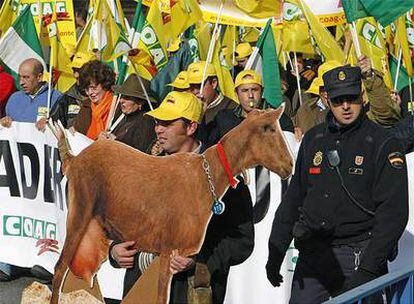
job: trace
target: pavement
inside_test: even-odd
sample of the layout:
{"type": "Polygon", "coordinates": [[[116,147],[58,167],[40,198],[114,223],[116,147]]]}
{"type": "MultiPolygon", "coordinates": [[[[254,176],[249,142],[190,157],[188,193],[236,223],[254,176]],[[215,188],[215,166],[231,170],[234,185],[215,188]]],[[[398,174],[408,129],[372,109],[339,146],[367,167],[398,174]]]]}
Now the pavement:
{"type": "Polygon", "coordinates": [[[24,289],[35,281],[36,280],[32,277],[21,277],[21,278],[8,282],[0,282],[0,304],[20,304],[21,300],[21,296],[24,289]]]}

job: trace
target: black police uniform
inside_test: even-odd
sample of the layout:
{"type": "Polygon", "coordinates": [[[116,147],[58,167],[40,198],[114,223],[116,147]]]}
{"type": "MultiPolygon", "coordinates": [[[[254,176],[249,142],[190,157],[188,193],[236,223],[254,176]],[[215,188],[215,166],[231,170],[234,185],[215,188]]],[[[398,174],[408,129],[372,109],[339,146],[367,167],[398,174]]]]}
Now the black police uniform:
{"type": "MultiPolygon", "coordinates": [[[[266,268],[270,282],[276,286],[282,281],[279,272],[286,251],[294,236],[299,255],[292,284],[291,303],[320,303],[345,290],[350,289],[373,279],[387,272],[387,259],[390,259],[408,221],[408,188],[406,164],[401,144],[385,130],[368,120],[364,112],[350,125],[340,126],[330,111],[326,122],[313,128],[305,134],[299,150],[295,171],[288,189],[276,213],[269,242],[269,258],[266,268]]],[[[329,89],[329,81],[342,90],[341,94],[356,93],[352,85],[358,85],[351,79],[361,71],[357,68],[341,67],[324,74],[335,79],[324,79],[325,85],[329,89]],[[340,76],[337,69],[346,73],[340,76]]]]}

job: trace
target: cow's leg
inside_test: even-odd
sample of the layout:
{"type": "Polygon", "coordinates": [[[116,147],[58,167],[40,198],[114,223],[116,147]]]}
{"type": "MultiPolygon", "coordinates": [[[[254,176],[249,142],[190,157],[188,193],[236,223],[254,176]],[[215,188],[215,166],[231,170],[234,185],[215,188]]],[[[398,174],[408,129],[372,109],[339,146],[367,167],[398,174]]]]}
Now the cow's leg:
{"type": "Polygon", "coordinates": [[[167,304],[169,300],[170,289],[170,285],[172,277],[172,275],[170,271],[170,255],[168,254],[162,254],[159,256],[160,262],[159,274],[158,283],[158,294],[157,303],[160,304],[167,304]]]}
{"type": "Polygon", "coordinates": [[[83,187],[81,186],[75,189],[75,185],[69,184],[69,203],[67,221],[65,242],[59,259],[55,267],[55,271],[52,286],[52,291],[51,304],[58,304],[59,296],[63,279],[68,269],[69,265],[88,226],[92,218],[93,206],[95,202],[95,196],[91,188],[88,192],[87,185],[83,187]]]}

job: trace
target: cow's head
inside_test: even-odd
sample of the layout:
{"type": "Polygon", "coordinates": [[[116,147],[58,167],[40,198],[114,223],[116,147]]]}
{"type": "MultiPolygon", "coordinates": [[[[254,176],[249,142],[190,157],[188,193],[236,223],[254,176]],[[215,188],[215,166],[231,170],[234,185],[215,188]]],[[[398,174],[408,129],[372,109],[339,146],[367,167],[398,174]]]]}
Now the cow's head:
{"type": "MultiPolygon", "coordinates": [[[[261,165],[276,173],[283,179],[287,178],[291,175],[293,167],[293,157],[280,126],[279,120],[284,110],[284,104],[277,109],[271,109],[259,111],[254,111],[248,114],[247,118],[236,128],[231,131],[228,135],[235,138],[241,142],[246,144],[240,149],[244,152],[239,152],[243,158],[243,162],[247,168],[261,165]]],[[[225,141],[227,136],[222,139],[225,141]]]]}

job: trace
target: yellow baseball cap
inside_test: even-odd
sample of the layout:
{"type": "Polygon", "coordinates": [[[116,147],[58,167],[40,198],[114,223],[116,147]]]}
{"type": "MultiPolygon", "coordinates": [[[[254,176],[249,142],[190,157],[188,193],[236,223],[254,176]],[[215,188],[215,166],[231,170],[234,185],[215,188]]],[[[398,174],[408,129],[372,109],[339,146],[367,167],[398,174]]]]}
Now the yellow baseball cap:
{"type": "Polygon", "coordinates": [[[96,58],[95,57],[93,54],[89,53],[88,53],[79,52],[75,54],[74,57],[69,65],[68,64],[69,68],[75,68],[79,69],[86,63],[96,58]]]}
{"type": "Polygon", "coordinates": [[[156,119],[167,121],[183,118],[187,119],[191,121],[200,123],[202,119],[202,110],[203,108],[201,100],[199,99],[193,94],[186,92],[181,92],[173,91],[168,94],[162,102],[159,107],[154,110],[146,113],[146,115],[150,115],[156,119]]]}
{"type": "Polygon", "coordinates": [[[246,33],[242,36],[242,41],[247,42],[257,42],[260,35],[260,31],[256,28],[252,27],[246,29],[246,33]]]}
{"type": "Polygon", "coordinates": [[[178,39],[173,40],[170,44],[167,49],[168,52],[174,52],[178,51],[180,47],[181,39],[177,38],[178,39]]]}
{"type": "Polygon", "coordinates": [[[237,45],[235,53],[236,57],[236,60],[240,60],[251,55],[253,51],[253,50],[251,46],[248,42],[244,42],[237,45]]]}
{"type": "Polygon", "coordinates": [[[305,92],[307,93],[311,93],[317,95],[319,95],[319,89],[324,86],[323,76],[326,72],[343,65],[339,62],[334,60],[330,60],[325,62],[319,66],[318,71],[318,77],[317,77],[312,81],[311,85],[307,91],[305,92]]]}
{"type": "Polygon", "coordinates": [[[236,88],[241,85],[246,84],[257,84],[261,86],[263,86],[262,79],[260,75],[254,71],[252,70],[244,70],[238,74],[235,80],[235,88],[236,88]]]}
{"type": "Polygon", "coordinates": [[[182,89],[187,89],[190,87],[188,81],[188,72],[186,71],[181,71],[176,77],[172,83],[168,84],[168,86],[171,86],[175,88],[182,89]]]}
{"type": "MultiPolygon", "coordinates": [[[[202,81],[204,70],[206,66],[207,62],[205,61],[198,61],[200,62],[195,62],[189,65],[187,70],[188,74],[188,83],[191,84],[200,84],[202,81]]],[[[217,76],[215,68],[212,64],[208,63],[205,78],[212,76],[217,76]]]]}

